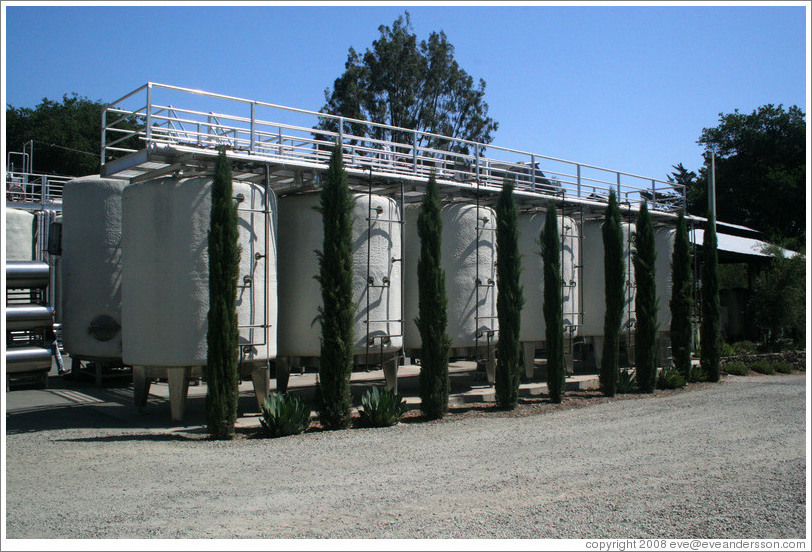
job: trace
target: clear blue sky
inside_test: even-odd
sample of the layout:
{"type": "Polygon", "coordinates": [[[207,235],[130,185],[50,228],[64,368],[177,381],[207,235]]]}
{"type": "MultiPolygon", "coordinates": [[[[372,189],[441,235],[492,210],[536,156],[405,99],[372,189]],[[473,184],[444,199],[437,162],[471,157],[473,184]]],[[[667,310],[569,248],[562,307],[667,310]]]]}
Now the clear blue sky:
{"type": "Polygon", "coordinates": [[[807,7],[796,6],[522,6],[518,7],[361,5],[343,7],[221,6],[162,7],[148,4],[138,7],[112,6],[10,6],[5,3],[5,104],[33,108],[44,96],[54,100],[69,92],[110,102],[150,80],[318,111],[324,105],[324,91],[343,70],[349,46],[363,52],[379,34],[377,29],[408,9],[418,38],[426,38],[432,30],[444,30],[462,67],[475,78],[485,78],[489,114],[500,123],[494,144],[663,179],[676,162],[696,171],[703,160],[696,142],[703,128],[717,125],[719,112],[748,112],[765,103],[798,105],[806,112],[807,7]]]}

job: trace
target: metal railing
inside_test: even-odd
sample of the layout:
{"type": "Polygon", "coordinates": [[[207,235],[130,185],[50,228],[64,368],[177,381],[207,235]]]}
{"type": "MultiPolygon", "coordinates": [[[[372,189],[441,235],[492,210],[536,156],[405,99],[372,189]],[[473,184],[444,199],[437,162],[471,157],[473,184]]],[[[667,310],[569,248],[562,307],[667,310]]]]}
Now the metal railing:
{"type": "Polygon", "coordinates": [[[21,206],[36,205],[43,207],[61,203],[64,185],[74,177],[45,175],[22,172],[17,172],[6,170],[6,204],[13,207],[16,203],[21,206]]]}
{"type": "Polygon", "coordinates": [[[426,179],[433,171],[440,181],[500,188],[506,176],[514,177],[517,190],[605,203],[610,189],[615,189],[620,199],[636,205],[646,199],[653,210],[670,211],[685,207],[685,187],[676,183],[510,148],[458,139],[436,134],[186,88],[155,83],[147,83],[107,106],[103,112],[101,135],[101,162],[103,167],[112,157],[158,146],[185,147],[209,149],[224,145],[234,151],[271,161],[302,166],[327,165],[332,145],[339,142],[343,145],[345,168],[426,179]]]}

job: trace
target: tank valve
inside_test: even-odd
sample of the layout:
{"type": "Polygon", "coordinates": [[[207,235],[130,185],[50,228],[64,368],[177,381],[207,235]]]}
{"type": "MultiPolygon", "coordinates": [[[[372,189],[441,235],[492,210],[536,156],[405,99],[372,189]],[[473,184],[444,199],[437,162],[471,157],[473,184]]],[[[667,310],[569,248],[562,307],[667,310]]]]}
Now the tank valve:
{"type": "Polygon", "coordinates": [[[385,286],[389,286],[390,282],[389,278],[385,276],[382,279],[382,285],[385,286]]]}
{"type": "Polygon", "coordinates": [[[374,285],[374,277],[369,276],[367,280],[368,285],[374,285]]]}
{"type": "Polygon", "coordinates": [[[239,204],[241,203],[245,200],[245,196],[242,193],[238,193],[234,198],[234,199],[238,205],[239,204]]]}
{"type": "Polygon", "coordinates": [[[261,260],[260,259],[265,257],[265,255],[260,253],[255,253],[254,257],[256,261],[257,260],[261,260]]]}
{"type": "Polygon", "coordinates": [[[244,287],[251,287],[253,282],[252,278],[250,276],[246,275],[245,277],[244,275],[243,281],[244,287]]]}

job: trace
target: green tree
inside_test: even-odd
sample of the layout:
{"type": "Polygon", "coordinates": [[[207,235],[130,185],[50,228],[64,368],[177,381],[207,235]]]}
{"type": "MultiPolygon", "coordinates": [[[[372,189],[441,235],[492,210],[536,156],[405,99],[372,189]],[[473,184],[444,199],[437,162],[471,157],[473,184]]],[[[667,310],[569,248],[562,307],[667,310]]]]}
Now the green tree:
{"type": "Polygon", "coordinates": [[[720,317],[721,311],[719,293],[717,240],[715,226],[715,219],[712,214],[708,218],[704,234],[702,249],[703,263],[701,275],[702,317],[700,329],[701,353],[701,365],[708,375],[710,381],[719,381],[720,375],[721,335],[720,317]]]}
{"type": "Polygon", "coordinates": [[[656,345],[658,300],[656,290],[655,270],[656,254],[654,232],[646,201],[642,203],[636,220],[635,249],[633,260],[636,286],[635,303],[636,318],[635,341],[636,354],[635,358],[637,382],[641,391],[645,393],[653,393],[656,381],[656,345]]]}
{"type": "Polygon", "coordinates": [[[604,249],[605,301],[606,305],[604,327],[604,343],[599,378],[601,388],[606,396],[615,396],[617,389],[617,385],[619,365],[619,350],[620,332],[625,301],[625,275],[624,240],[620,210],[614,190],[610,190],[609,200],[602,229],[602,233],[604,249]]]}
{"type": "Polygon", "coordinates": [[[319,319],[321,323],[321,345],[318,395],[320,421],[326,429],[340,429],[349,427],[351,420],[350,380],[353,362],[353,320],[355,308],[352,297],[353,256],[352,251],[352,219],[353,203],[343,165],[342,150],[337,146],[332,153],[325,183],[322,188],[319,211],[322,216],[324,232],[323,250],[317,253],[320,270],[317,278],[321,285],[322,305],[319,310],[319,319]]]}
{"type": "Polygon", "coordinates": [[[206,407],[208,433],[215,439],[229,439],[233,437],[237,411],[239,384],[239,332],[236,305],[240,255],[240,248],[238,244],[238,217],[233,195],[231,163],[227,158],[224,149],[220,149],[216,162],[212,190],[210,228],[208,236],[209,268],[209,305],[207,339],[207,384],[206,407]]]}
{"type": "Polygon", "coordinates": [[[803,342],[805,331],[806,256],[800,254],[790,257],[785,256],[782,250],[776,246],[770,246],[766,250],[772,257],[769,267],[756,278],[749,306],[754,318],[755,325],[761,332],[768,350],[777,350],[780,339],[791,339],[797,344],[803,342]]]}
{"type": "Polygon", "coordinates": [[[449,359],[450,340],[447,334],[447,299],[445,289],[445,274],[441,262],[442,227],[441,208],[435,177],[431,174],[422,203],[417,225],[421,248],[418,263],[419,316],[416,320],[422,343],[419,385],[422,412],[430,419],[439,419],[447,412],[450,384],[448,367],[449,359]]]}
{"type": "MultiPolygon", "coordinates": [[[[73,176],[81,176],[100,173],[100,141],[101,115],[105,105],[101,100],[93,101],[73,93],[63,95],[62,101],[55,101],[45,98],[34,108],[6,106],[6,142],[8,151],[21,152],[24,144],[30,140],[34,140],[33,172],[41,174],[55,174],[73,176]]],[[[126,119],[117,126],[124,128],[137,129],[144,127],[133,119],[126,119]]],[[[139,149],[137,139],[129,138],[116,145],[123,148],[139,149]]],[[[113,158],[124,154],[112,152],[108,157],[113,158]]]]}
{"type": "MultiPolygon", "coordinates": [[[[432,32],[427,40],[417,41],[408,12],[394,20],[392,27],[381,25],[379,38],[361,55],[350,47],[344,73],[335,81],[332,89],[325,90],[326,103],[321,112],[489,144],[499,124],[487,116],[488,106],[484,99],[485,81],[480,79],[478,84],[462,69],[454,58],[454,49],[443,32],[432,32]]],[[[343,131],[362,137],[411,144],[413,140],[408,133],[368,125],[347,123],[343,131]]],[[[451,151],[468,152],[469,147],[458,142],[448,143],[420,133],[417,146],[451,151]]],[[[336,120],[324,118],[318,129],[338,131],[336,120]]]]}
{"type": "MultiPolygon", "coordinates": [[[[756,109],[750,114],[739,113],[737,109],[728,114],[720,113],[719,126],[704,129],[697,143],[716,152],[716,176],[717,220],[742,225],[762,231],[769,240],[776,242],[789,238],[793,240],[789,247],[800,251],[806,239],[805,197],[806,153],[805,145],[806,129],[805,114],[797,105],[786,109],[781,105],[767,104],[756,109]]],[[[688,190],[689,213],[703,216],[707,205],[707,167],[702,167],[688,190]]],[[[690,172],[685,175],[690,181],[690,172]]]]}
{"type": "Polygon", "coordinates": [[[497,360],[495,378],[496,405],[506,409],[514,409],[518,403],[518,398],[520,379],[520,345],[519,340],[521,311],[524,304],[523,290],[520,284],[521,260],[518,244],[518,213],[513,194],[514,184],[513,177],[507,177],[504,182],[495,206],[496,218],[496,234],[497,256],[496,264],[498,289],[497,298],[497,313],[499,325],[499,340],[497,346],[497,360]]]}
{"type": "Polygon", "coordinates": [[[563,309],[563,288],[560,247],[561,243],[558,228],[558,222],[557,211],[554,203],[550,202],[547,209],[544,226],[540,235],[540,239],[544,278],[543,285],[543,310],[546,328],[547,368],[547,383],[552,403],[560,403],[564,395],[566,370],[564,358],[563,309]]]}
{"type": "Polygon", "coordinates": [[[670,334],[672,354],[675,366],[684,377],[688,378],[690,374],[691,360],[691,314],[693,302],[693,277],[691,265],[690,243],[684,213],[681,209],[677,221],[671,267],[672,273],[672,292],[670,301],[671,315],[670,334]]]}

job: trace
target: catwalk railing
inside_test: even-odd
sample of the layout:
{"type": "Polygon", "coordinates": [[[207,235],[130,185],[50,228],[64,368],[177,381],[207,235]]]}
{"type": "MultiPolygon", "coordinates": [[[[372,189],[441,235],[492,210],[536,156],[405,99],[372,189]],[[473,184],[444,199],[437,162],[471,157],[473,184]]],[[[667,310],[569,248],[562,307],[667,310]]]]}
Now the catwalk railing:
{"type": "Polygon", "coordinates": [[[112,158],[159,146],[211,149],[222,146],[264,161],[303,166],[326,166],[332,146],[339,141],[343,145],[345,166],[396,176],[426,179],[434,171],[438,179],[446,182],[500,188],[506,177],[513,176],[518,190],[605,202],[610,189],[615,189],[621,201],[639,205],[645,199],[654,210],[673,211],[685,206],[685,187],[676,183],[499,146],[468,141],[430,133],[191,89],[149,82],[107,106],[103,113],[101,159],[102,167],[112,158]]]}

